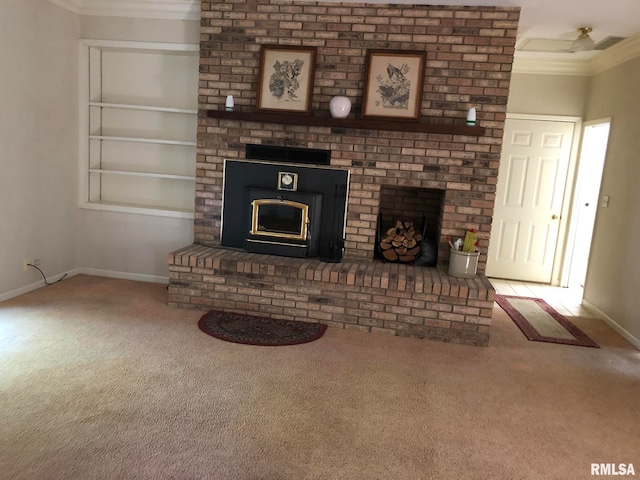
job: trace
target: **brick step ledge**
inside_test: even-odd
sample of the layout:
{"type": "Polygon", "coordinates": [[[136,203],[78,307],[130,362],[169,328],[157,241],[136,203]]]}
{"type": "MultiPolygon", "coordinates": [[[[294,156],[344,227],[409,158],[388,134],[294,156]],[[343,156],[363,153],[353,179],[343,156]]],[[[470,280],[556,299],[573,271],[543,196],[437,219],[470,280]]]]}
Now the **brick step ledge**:
{"type": "Polygon", "coordinates": [[[168,257],[170,269],[169,304],[174,307],[206,310],[215,309],[327,324],[343,328],[383,332],[397,335],[476,345],[487,345],[495,291],[486,277],[482,275],[469,279],[450,277],[442,267],[433,268],[355,259],[332,264],[315,259],[304,259],[255,254],[233,249],[193,244],[170,253],[168,257]]]}

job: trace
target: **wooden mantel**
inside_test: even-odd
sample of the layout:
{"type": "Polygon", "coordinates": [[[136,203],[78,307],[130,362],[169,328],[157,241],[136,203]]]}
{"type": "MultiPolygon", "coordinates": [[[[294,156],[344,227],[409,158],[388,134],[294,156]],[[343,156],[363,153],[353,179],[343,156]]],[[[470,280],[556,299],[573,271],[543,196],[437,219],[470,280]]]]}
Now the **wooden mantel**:
{"type": "Polygon", "coordinates": [[[450,125],[446,124],[434,124],[421,121],[400,121],[396,119],[385,120],[377,119],[349,118],[343,119],[333,118],[329,116],[274,113],[251,111],[206,110],[207,117],[214,119],[298,125],[339,128],[378,130],[412,132],[458,135],[481,136],[485,135],[485,127],[469,126],[463,124],[450,125]]]}

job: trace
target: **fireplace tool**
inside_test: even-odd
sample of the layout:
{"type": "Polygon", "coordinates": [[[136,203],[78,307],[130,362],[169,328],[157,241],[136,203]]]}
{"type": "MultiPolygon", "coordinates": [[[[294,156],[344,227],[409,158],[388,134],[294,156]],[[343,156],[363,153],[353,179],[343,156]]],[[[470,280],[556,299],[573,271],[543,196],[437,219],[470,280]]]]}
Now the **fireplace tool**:
{"type": "Polygon", "coordinates": [[[334,190],[334,201],[333,216],[331,226],[331,234],[329,244],[329,256],[320,259],[325,262],[336,263],[340,262],[343,254],[344,242],[342,235],[338,236],[338,232],[342,232],[342,225],[338,225],[341,216],[340,215],[341,208],[340,207],[346,196],[346,187],[343,185],[336,184],[334,190]]]}

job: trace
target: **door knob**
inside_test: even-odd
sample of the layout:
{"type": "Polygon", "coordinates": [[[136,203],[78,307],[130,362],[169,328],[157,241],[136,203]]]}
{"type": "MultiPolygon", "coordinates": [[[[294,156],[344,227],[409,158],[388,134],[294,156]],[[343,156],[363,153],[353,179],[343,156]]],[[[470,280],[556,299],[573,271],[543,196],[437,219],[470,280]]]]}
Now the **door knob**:
{"type": "Polygon", "coordinates": [[[554,215],[551,216],[552,220],[555,220],[559,218],[558,216],[554,214],[554,215]]]}

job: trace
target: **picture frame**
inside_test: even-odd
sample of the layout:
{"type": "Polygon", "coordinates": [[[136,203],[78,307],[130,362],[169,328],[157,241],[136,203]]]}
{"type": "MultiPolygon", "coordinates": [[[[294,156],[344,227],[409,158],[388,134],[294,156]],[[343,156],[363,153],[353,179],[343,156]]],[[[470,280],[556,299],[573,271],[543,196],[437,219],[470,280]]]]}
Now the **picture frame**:
{"type": "Polygon", "coordinates": [[[425,53],[420,51],[378,50],[369,50],[366,57],[363,101],[361,114],[362,118],[381,119],[392,119],[410,121],[418,121],[420,116],[424,85],[424,75],[426,59],[425,53]]]}
{"type": "Polygon", "coordinates": [[[257,110],[262,112],[281,113],[292,113],[309,115],[314,85],[316,54],[316,47],[283,46],[277,45],[263,45],[261,49],[259,71],[257,103],[257,110]]]}

